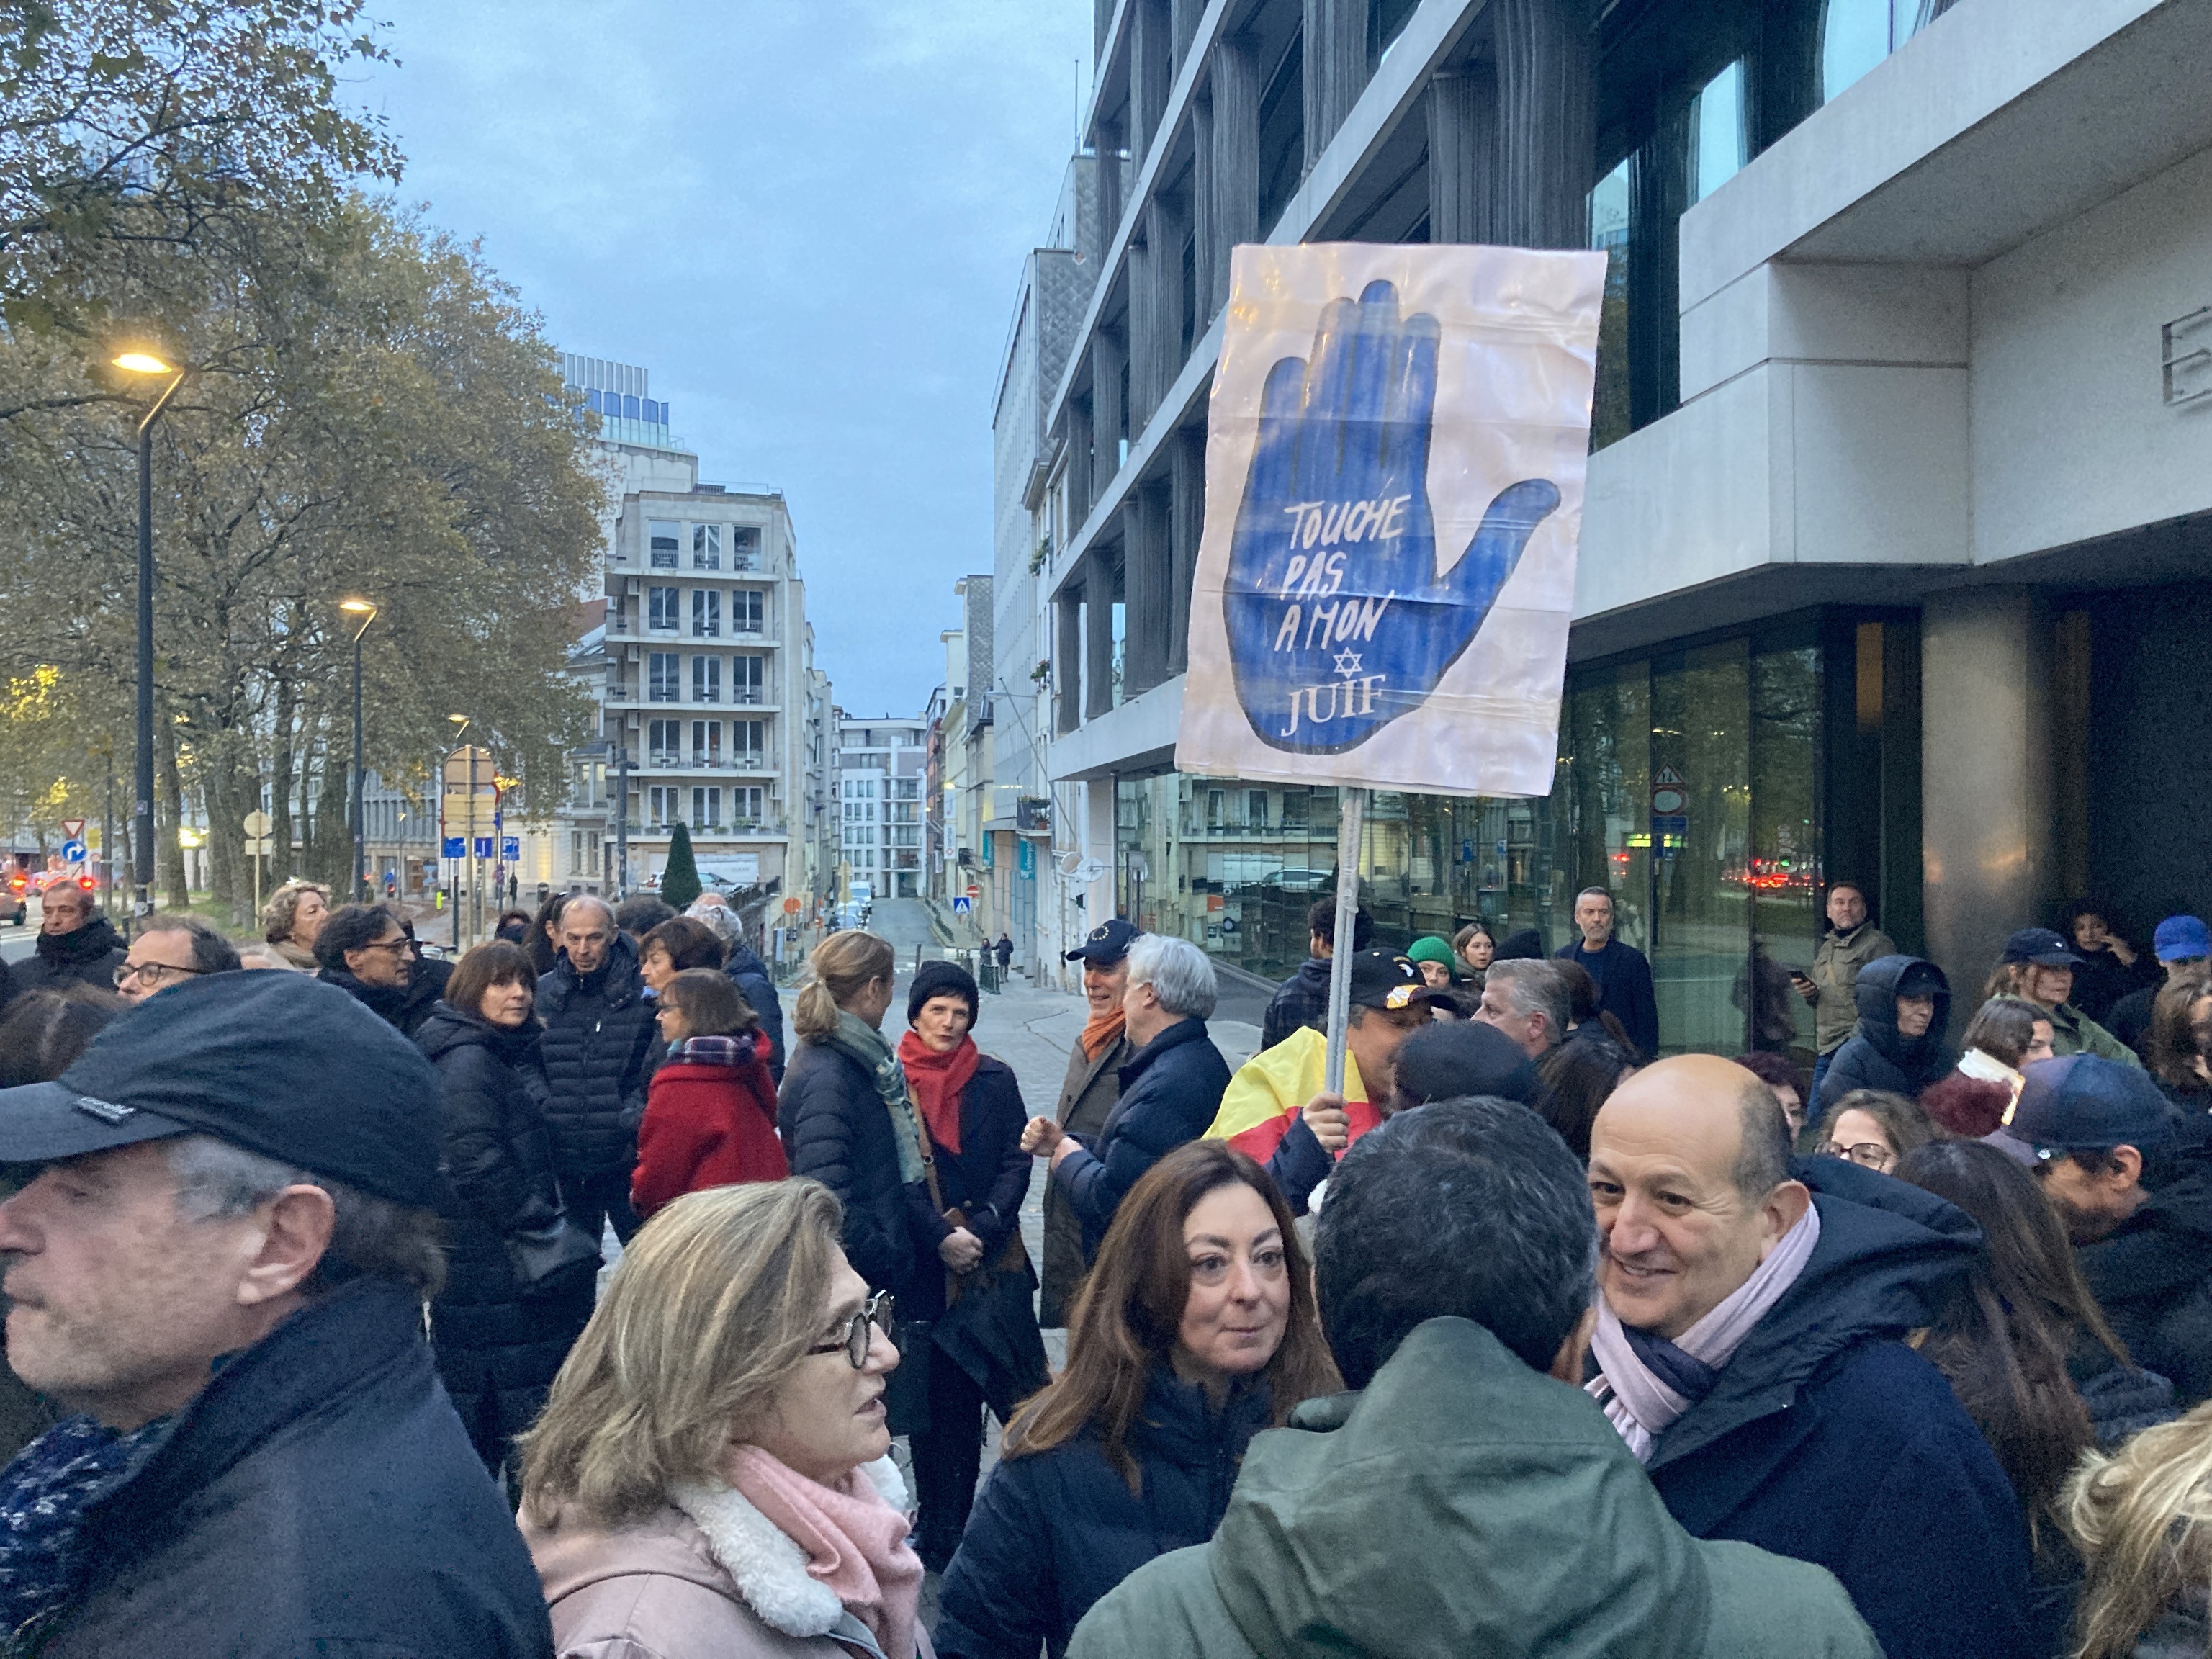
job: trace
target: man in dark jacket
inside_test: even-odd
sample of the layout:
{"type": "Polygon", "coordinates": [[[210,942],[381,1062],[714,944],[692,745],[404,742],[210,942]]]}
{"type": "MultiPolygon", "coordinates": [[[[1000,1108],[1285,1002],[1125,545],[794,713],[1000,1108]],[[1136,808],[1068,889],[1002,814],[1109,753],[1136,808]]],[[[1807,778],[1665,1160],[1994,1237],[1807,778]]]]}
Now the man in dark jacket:
{"type": "Polygon", "coordinates": [[[1858,971],[1854,993],[1860,1016],[1854,1035],[1835,1053],[1817,1091],[1813,1112],[1816,1121],[1852,1090],[1874,1088],[1916,1099],[1923,1088],[1945,1076],[1956,1062],[1943,1044],[1952,998],[1945,975],[1933,963],[1899,953],[1879,958],[1858,971]]]}
{"type": "Polygon", "coordinates": [[[425,997],[415,984],[416,947],[394,913],[383,905],[349,904],[331,911],[317,937],[314,952],[322,968],[317,977],[345,991],[404,1034],[411,1036],[435,1005],[435,993],[425,997]]]}
{"type": "Polygon", "coordinates": [[[2167,917],[2159,924],[2154,934],[2153,952],[2163,974],[2160,983],[2142,986],[2116,1001],[2102,1023],[2113,1036],[2148,1061],[2146,1048],[2158,992],[2183,975],[2203,973],[2208,957],[2212,957],[2212,932],[2202,918],[2187,915],[2167,917]]]}
{"type": "Polygon", "coordinates": [[[2027,1659],[2035,1648],[2027,1615],[2028,1539],[2015,1496],[1992,1453],[1942,1374],[1903,1340],[1933,1322],[1973,1261],[1979,1232],[1962,1212],[1929,1194],[1837,1159],[1790,1160],[1785,1120],[1766,1085],[1732,1060],[1697,1054],[1662,1060],[1632,1077],[1607,1101],[1593,1126],[1589,1176],[1601,1240],[1592,1393],[1650,1474],[1669,1510],[1696,1537],[1735,1539],[1830,1568],[1893,1659],[2027,1659]]]}
{"type": "Polygon", "coordinates": [[[1650,963],[1644,954],[1614,935],[1615,911],[1611,894],[1602,888],[1588,888],[1577,896],[1574,919],[1582,937],[1553,953],[1556,959],[1571,962],[1585,969],[1598,989],[1600,1008],[1619,1019],[1640,1059],[1658,1054],[1661,1033],[1650,963]]]}
{"type": "Polygon", "coordinates": [[[1024,1134],[1023,1151],[1050,1156],[1050,1178],[1063,1189],[1083,1229],[1085,1264],[1092,1261],[1121,1199],[1153,1164],[1174,1147],[1202,1135],[1212,1123],[1231,1075],[1225,1061],[1206,1035],[1206,1021],[1216,1006],[1216,980],[1211,961],[1187,939],[1145,934],[1130,945],[1123,1006],[1127,1034],[1138,1050],[1120,1072],[1120,1097],[1102,1130],[1088,1146],[1048,1117],[1033,1117],[1024,1134]]]}
{"type": "Polygon", "coordinates": [[[9,1090],[0,1108],[0,1159],[44,1168],[0,1207],[11,1368],[73,1413],[15,1458],[0,1501],[0,1623],[47,1659],[160,1654],[172,1659],[337,1654],[550,1659],[550,1628],[532,1562],[436,1379],[421,1310],[440,1273],[437,1079],[413,1046],[342,993],[291,973],[237,973],[198,977],[149,1000],[54,1082],[9,1090]],[[302,1056],[313,1056],[314,1087],[301,1087],[302,1056]]]}
{"type": "Polygon", "coordinates": [[[2212,1149],[2207,1149],[2202,1118],[2179,1121],[2149,1078],[2137,1068],[2087,1054],[2030,1063],[2011,1123],[1987,1139],[2030,1169],[2067,1224],[2084,1277],[2111,1324],[2138,1364],[2172,1379],[2177,1403],[2185,1409],[2212,1397],[2212,1149]]]}
{"type": "MultiPolygon", "coordinates": [[[[1350,1392],[1307,1401],[1284,1429],[1255,1439],[1213,1540],[1143,1565],[1093,1607],[1067,1649],[1073,1659],[1249,1659],[1296,1656],[1540,1653],[1567,1659],[1874,1659],[1875,1642],[1829,1573],[1735,1543],[1698,1541],[1671,1516],[1578,1382],[1590,1331],[1592,1218],[1580,1165],[1559,1139],[1525,1108],[1497,1099],[1455,1099],[1401,1115],[1361,1139],[1341,1163],[1316,1230],[1316,1283],[1322,1325],[1350,1392]]],[[[947,1654],[1015,1650],[945,1644],[947,1654]]],[[[949,1619],[958,1613],[951,1579],[944,1601],[949,1619]]]]}
{"type": "Polygon", "coordinates": [[[596,1237],[608,1222],[625,1243],[640,1224],[628,1204],[638,1125],[642,1117],[654,1036],[653,1005],[645,999],[636,945],[617,928],[612,908],[596,896],[575,895],[562,908],[556,966],[538,983],[537,1007],[545,1026],[542,1046],[549,1090],[546,1113],[562,1194],[572,1218],[596,1237]]]}
{"type": "MultiPolygon", "coordinates": [[[[1272,1048],[1300,1028],[1322,1024],[1327,1015],[1331,961],[1334,954],[1335,899],[1328,897],[1316,901],[1309,911],[1310,958],[1279,988],[1263,1016],[1261,1050],[1272,1048]]],[[[1363,910],[1355,913],[1352,950],[1369,949],[1373,930],[1372,919],[1363,910]]]]}
{"type": "Polygon", "coordinates": [[[80,984],[112,991],[114,970],[123,964],[126,951],[124,940],[106,918],[96,913],[91,896],[70,880],[57,879],[46,887],[41,896],[42,920],[32,957],[15,964],[15,989],[18,993],[37,989],[64,991],[80,984]]]}
{"type": "MultiPolygon", "coordinates": [[[[1071,1054],[1054,1120],[1070,1135],[1095,1138],[1103,1127],[1120,1093],[1120,1071],[1137,1052],[1127,1035],[1122,1003],[1127,984],[1127,954],[1140,932],[1125,919],[1115,918],[1094,929],[1066,960],[1080,963],[1089,1017],[1071,1054]]],[[[1063,1188],[1048,1181],[1043,1200],[1043,1260],[1042,1265],[1039,1324],[1048,1329],[1064,1327],[1086,1269],[1081,1224],[1063,1188]]]]}

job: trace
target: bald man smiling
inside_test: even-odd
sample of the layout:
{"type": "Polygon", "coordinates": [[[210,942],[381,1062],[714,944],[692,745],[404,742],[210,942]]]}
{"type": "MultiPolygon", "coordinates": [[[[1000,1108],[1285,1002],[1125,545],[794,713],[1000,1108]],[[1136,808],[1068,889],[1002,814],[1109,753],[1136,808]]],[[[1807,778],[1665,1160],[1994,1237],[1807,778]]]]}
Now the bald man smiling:
{"type": "Polygon", "coordinates": [[[1744,1541],[1829,1568],[1893,1659],[2024,1659],[2039,1650],[2028,1620],[2028,1543],[2018,1504],[1995,1458],[1941,1374],[1903,1340],[1929,1323],[1970,1263],[1979,1236],[1967,1217],[1930,1194],[1837,1159],[1792,1160],[1781,1109],[1759,1079],[1725,1059],[1685,1055],[1646,1067],[1610,1097],[1593,1125],[1589,1178],[1601,1236],[1599,1315],[1589,1389],[1648,1470],[1671,1512],[1695,1536],[1744,1541]]]}

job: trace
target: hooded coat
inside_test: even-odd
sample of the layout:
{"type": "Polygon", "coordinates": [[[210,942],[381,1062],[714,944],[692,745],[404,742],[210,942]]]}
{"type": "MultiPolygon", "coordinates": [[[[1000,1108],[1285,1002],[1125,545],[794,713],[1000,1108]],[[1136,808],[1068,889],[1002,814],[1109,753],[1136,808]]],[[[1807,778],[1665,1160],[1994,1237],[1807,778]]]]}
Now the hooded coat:
{"type": "Polygon", "coordinates": [[[1882,1090],[1915,1099],[1923,1088],[1944,1077],[1956,1062],[1944,1049],[1943,1037],[1949,1015],[1951,993],[1941,969],[1920,958],[1899,954],[1877,958],[1858,971],[1854,994],[1860,1016],[1854,1034],[1837,1050],[1826,1070],[1815,1104],[1815,1115],[1826,1115],[1845,1093],[1860,1089],[1882,1090]],[[1917,1038],[1905,1038],[1899,1029],[1897,1017],[1898,987],[1908,973],[1922,977],[1933,976],[1936,1009],[1927,1030],[1917,1038]]]}
{"type": "Polygon", "coordinates": [[[1647,1468],[1673,1516],[1698,1538],[1732,1539],[1826,1567],[1840,1580],[1891,1659],[2027,1659],[2034,1650],[2027,1615],[2029,1553],[2026,1528],[2011,1485],[1942,1375],[1902,1339],[1934,1322],[1952,1285],[1971,1265],[1981,1235],[1966,1214],[1929,1193],[1839,1159],[1807,1158],[1794,1166],[1820,1212],[1820,1240],[1799,1279],[1741,1342],[1710,1392],[1658,1437],[1647,1468]]]}
{"type": "Polygon", "coordinates": [[[64,934],[38,933],[32,955],[14,964],[14,989],[16,994],[40,989],[64,991],[80,984],[111,992],[114,989],[113,971],[126,959],[127,945],[105,915],[94,915],[84,927],[64,934]]]}
{"type": "Polygon", "coordinates": [[[536,1006],[545,1029],[542,1044],[550,1093],[546,1113],[558,1170],[564,1182],[633,1165],[635,1128],[643,1114],[655,1033],[653,1006],[645,999],[636,946],[628,935],[617,932],[599,969],[580,975],[563,951],[554,969],[538,981],[536,1006]]]}
{"type": "Polygon", "coordinates": [[[2076,1260],[2100,1308],[2138,1365],[2172,1379],[2176,1402],[2186,1410],[2212,1397],[2212,1152],[2196,1148],[2174,1156],[2175,1171],[2149,1193],[2147,1201],[2106,1238],[2077,1249],[2076,1260]]]}
{"type": "Polygon", "coordinates": [[[1873,1659],[1880,1650],[1834,1579],[1820,1569],[1735,1544],[1697,1541],[1671,1518],[1604,1414],[1586,1395],[1531,1370],[1477,1323],[1441,1317],[1418,1326],[1364,1391],[1306,1402],[1286,1427],[1255,1437],[1216,1537],[1144,1565],[1094,1607],[1074,1634],[1070,1659],[1343,1659],[1351,1655],[1567,1659],[1873,1659]]]}
{"type": "Polygon", "coordinates": [[[1179,1380],[1164,1363],[1155,1366],[1126,1448],[1141,1472],[1138,1494],[1109,1461],[1095,1431],[1046,1451],[999,1461],[985,1482],[941,1588],[938,1644],[945,1659],[1034,1659],[1041,1640],[1055,1656],[1066,1650],[1070,1634],[1091,1606],[1143,1564],[1168,1551],[1202,1543],[1212,1536],[1227,1506],[1247,1447],[1271,1415],[1267,1390],[1255,1385],[1237,1390],[1216,1413],[1200,1388],[1179,1380]]]}
{"type": "Polygon", "coordinates": [[[452,1194],[440,1211],[447,1224],[447,1281],[433,1306],[432,1328],[440,1373],[489,1462],[501,1443],[530,1425],[559,1367],[591,1315],[596,1276],[585,1273],[573,1284],[526,1300],[507,1255],[507,1238],[550,1226],[562,1212],[543,1108],[545,1090],[536,1025],[513,1031],[441,1003],[423,1022],[415,1039],[440,1073],[446,1115],[442,1158],[452,1194]]]}

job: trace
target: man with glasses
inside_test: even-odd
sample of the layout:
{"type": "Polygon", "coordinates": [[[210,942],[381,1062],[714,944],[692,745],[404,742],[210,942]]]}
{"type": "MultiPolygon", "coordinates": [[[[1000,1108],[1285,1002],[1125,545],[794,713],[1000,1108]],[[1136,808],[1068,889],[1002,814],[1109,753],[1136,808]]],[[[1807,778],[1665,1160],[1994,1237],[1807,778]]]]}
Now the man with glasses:
{"type": "Polygon", "coordinates": [[[161,990],[198,975],[240,970],[242,964],[236,949],[208,923],[198,917],[172,913],[158,913],[144,921],[123,963],[113,970],[113,983],[123,1001],[135,1007],[161,990]]]}
{"type": "Polygon", "coordinates": [[[65,991],[78,984],[107,989],[112,983],[113,970],[124,962],[125,942],[106,918],[97,912],[91,895],[70,879],[57,878],[41,894],[42,921],[33,956],[15,967],[15,988],[20,992],[38,989],[65,991]]]}
{"type": "Polygon", "coordinates": [[[433,1005],[412,1002],[407,994],[414,963],[413,945],[392,912],[380,905],[345,905],[331,913],[318,936],[315,949],[321,969],[318,977],[346,991],[410,1037],[433,1005]]]}

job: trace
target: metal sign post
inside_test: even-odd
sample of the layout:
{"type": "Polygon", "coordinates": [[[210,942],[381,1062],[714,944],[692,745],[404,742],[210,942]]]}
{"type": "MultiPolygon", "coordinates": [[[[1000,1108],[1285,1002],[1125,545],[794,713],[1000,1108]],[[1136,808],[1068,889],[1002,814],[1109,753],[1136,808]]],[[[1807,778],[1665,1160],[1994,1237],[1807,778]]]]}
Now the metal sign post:
{"type": "Polygon", "coordinates": [[[1340,1096],[1344,1089],[1351,966],[1358,911],[1364,816],[1370,792],[1364,788],[1340,788],[1340,822],[1335,917],[1333,937],[1327,1023],[1326,1091],[1340,1096]]]}

